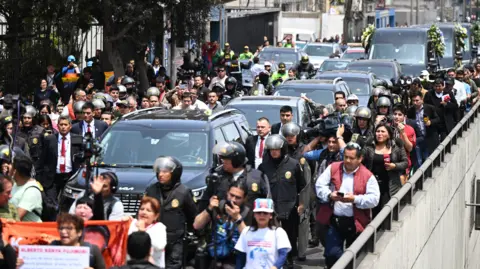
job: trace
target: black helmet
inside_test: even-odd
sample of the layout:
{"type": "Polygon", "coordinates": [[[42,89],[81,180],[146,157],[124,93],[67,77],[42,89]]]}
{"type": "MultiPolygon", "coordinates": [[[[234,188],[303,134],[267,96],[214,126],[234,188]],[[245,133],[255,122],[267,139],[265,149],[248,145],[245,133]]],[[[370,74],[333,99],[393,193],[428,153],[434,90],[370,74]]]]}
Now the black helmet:
{"type": "Polygon", "coordinates": [[[301,57],[301,63],[304,64],[308,64],[309,62],[309,57],[306,55],[305,55],[301,57]]]}
{"type": "Polygon", "coordinates": [[[155,161],[153,167],[155,174],[157,174],[162,170],[166,170],[170,172],[171,172],[172,176],[171,177],[171,184],[173,185],[179,182],[181,178],[183,170],[183,167],[180,161],[173,157],[169,156],[159,156],[155,161]]]}
{"type": "Polygon", "coordinates": [[[126,76],[122,79],[121,84],[125,86],[125,85],[130,84],[134,84],[135,82],[135,80],[133,78],[126,76]]]}
{"type": "Polygon", "coordinates": [[[268,150],[277,149],[281,149],[281,152],[282,156],[286,156],[288,147],[286,139],[282,136],[278,134],[268,136],[265,142],[265,148],[268,150]]]}
{"type": "Polygon", "coordinates": [[[225,86],[230,85],[235,85],[237,84],[237,80],[233,77],[228,77],[225,82],[225,86]]]}
{"type": "Polygon", "coordinates": [[[231,160],[232,164],[233,167],[236,168],[240,167],[246,164],[247,160],[246,155],[246,151],[243,145],[237,142],[221,142],[214,146],[213,150],[213,154],[218,155],[223,159],[227,159],[231,160]]]}
{"type": "Polygon", "coordinates": [[[350,106],[349,105],[345,111],[345,113],[352,117],[355,116],[355,112],[357,111],[358,107],[354,105],[350,106]]]}
{"type": "Polygon", "coordinates": [[[283,125],[281,129],[281,133],[284,137],[291,136],[297,136],[300,132],[300,128],[297,124],[293,122],[289,122],[289,123],[283,125]]]}

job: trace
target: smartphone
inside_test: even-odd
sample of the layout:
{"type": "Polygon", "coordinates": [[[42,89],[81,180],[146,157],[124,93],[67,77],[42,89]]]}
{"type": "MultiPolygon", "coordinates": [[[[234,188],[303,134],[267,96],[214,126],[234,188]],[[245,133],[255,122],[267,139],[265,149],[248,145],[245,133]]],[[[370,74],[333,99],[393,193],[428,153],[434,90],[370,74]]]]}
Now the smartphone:
{"type": "Polygon", "coordinates": [[[337,192],[337,195],[343,198],[344,197],[344,193],[342,192],[337,192]]]}
{"type": "Polygon", "coordinates": [[[225,206],[227,206],[227,205],[231,208],[233,208],[233,204],[232,201],[228,200],[225,201],[225,206]]]}

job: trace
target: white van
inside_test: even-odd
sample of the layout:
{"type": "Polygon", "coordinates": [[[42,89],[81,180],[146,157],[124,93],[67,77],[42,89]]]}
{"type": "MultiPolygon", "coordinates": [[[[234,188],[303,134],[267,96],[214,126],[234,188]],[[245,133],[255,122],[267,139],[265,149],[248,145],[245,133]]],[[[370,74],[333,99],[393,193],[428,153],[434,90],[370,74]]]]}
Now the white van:
{"type": "Polygon", "coordinates": [[[287,39],[292,39],[294,42],[296,47],[300,49],[301,49],[307,44],[305,43],[315,42],[316,38],[315,32],[313,31],[301,29],[291,28],[284,28],[280,30],[281,34],[279,37],[280,41],[284,44],[285,44],[287,39]]]}

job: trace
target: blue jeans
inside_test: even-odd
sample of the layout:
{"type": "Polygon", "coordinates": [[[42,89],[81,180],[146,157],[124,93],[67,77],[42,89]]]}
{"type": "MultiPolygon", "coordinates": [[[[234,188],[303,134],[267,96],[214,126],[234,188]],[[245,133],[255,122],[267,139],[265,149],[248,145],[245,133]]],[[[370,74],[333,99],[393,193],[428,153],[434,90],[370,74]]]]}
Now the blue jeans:
{"type": "Polygon", "coordinates": [[[423,161],[427,159],[429,155],[427,144],[425,139],[423,142],[417,144],[415,148],[416,155],[417,159],[417,166],[416,168],[420,167],[423,163],[423,161]]]}
{"type": "Polygon", "coordinates": [[[327,266],[327,268],[331,268],[335,263],[342,255],[344,251],[344,245],[346,241],[346,247],[349,247],[353,242],[356,239],[357,235],[356,231],[353,229],[351,233],[347,234],[341,233],[334,225],[330,225],[327,232],[325,240],[325,250],[324,254],[325,258],[325,262],[327,266]]]}

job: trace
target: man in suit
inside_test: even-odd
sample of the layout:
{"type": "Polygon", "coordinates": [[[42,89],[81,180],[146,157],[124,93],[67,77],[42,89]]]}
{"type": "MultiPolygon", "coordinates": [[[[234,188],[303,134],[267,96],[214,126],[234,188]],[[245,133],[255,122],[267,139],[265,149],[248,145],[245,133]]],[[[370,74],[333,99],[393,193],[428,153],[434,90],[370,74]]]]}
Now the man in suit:
{"type": "Polygon", "coordinates": [[[81,151],[83,139],[81,135],[71,133],[72,125],[71,119],[67,116],[60,116],[58,120],[58,133],[54,135],[56,139],[57,143],[55,143],[56,163],[56,171],[54,183],[57,194],[64,188],[65,184],[68,180],[80,167],[80,160],[76,157],[81,151]]]}
{"type": "Polygon", "coordinates": [[[256,130],[258,135],[253,136],[249,136],[246,141],[245,145],[247,160],[248,158],[247,164],[256,169],[262,163],[264,150],[265,149],[264,145],[265,141],[269,134],[271,128],[269,120],[264,117],[262,117],[257,120],[256,130]]]}
{"type": "Polygon", "coordinates": [[[280,109],[280,123],[273,124],[271,128],[271,134],[280,134],[280,130],[283,125],[287,123],[292,121],[293,117],[293,110],[291,106],[282,106],[280,109]]]}
{"type": "Polygon", "coordinates": [[[102,135],[108,128],[108,126],[105,122],[97,120],[93,118],[94,105],[90,102],[86,102],[82,108],[84,119],[79,122],[74,124],[71,129],[72,133],[84,136],[87,132],[91,132],[95,139],[99,139],[102,135]]]}
{"type": "Polygon", "coordinates": [[[438,126],[440,122],[440,119],[437,114],[435,108],[431,105],[423,103],[423,97],[421,92],[413,92],[411,98],[414,105],[410,107],[407,113],[407,118],[414,120],[421,131],[424,140],[419,142],[417,139],[416,149],[418,166],[420,166],[423,162],[429,155],[437,147],[439,143],[438,126]]]}

